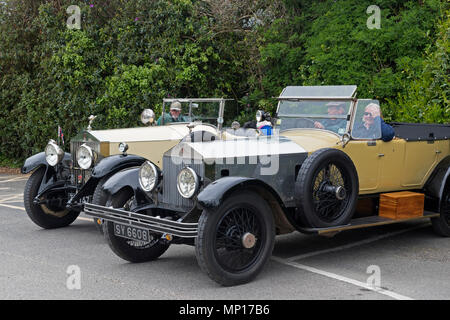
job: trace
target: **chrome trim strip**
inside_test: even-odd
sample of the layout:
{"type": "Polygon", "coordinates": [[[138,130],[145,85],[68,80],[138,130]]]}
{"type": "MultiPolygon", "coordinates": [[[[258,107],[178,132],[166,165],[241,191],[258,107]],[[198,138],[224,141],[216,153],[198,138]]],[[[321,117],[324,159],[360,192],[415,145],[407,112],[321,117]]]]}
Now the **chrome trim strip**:
{"type": "Polygon", "coordinates": [[[84,211],[86,215],[99,218],[124,225],[129,225],[141,228],[162,234],[166,233],[183,238],[192,238],[197,236],[198,223],[184,223],[145,215],[133,212],[96,205],[95,204],[85,203],[84,206],[84,211]]]}

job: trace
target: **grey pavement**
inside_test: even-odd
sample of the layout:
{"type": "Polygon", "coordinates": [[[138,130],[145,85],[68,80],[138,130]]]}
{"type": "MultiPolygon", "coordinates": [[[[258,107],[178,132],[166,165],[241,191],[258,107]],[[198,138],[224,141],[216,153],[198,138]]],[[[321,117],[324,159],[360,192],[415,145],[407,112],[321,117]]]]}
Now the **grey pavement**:
{"type": "Polygon", "coordinates": [[[82,215],[69,227],[44,231],[28,218],[23,207],[23,190],[27,176],[0,175],[0,299],[192,299],[196,300],[211,299],[288,299],[448,299],[450,295],[450,238],[443,238],[434,234],[429,221],[413,222],[344,232],[332,238],[294,233],[277,237],[273,257],[260,275],[251,283],[239,286],[224,288],[209,279],[198,267],[193,246],[174,245],[157,261],[138,264],[132,264],[122,260],[113,253],[88,217],[82,215]],[[66,284],[69,277],[68,266],[78,266],[81,273],[81,289],[69,290],[66,284]],[[373,287],[371,280],[371,265],[380,270],[380,287],[373,287]]]}

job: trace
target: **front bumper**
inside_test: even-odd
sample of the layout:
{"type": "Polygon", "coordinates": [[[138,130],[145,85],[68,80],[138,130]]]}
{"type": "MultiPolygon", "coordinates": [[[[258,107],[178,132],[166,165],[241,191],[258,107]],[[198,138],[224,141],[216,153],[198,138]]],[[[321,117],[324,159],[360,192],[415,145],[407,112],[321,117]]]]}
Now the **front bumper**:
{"type": "Polygon", "coordinates": [[[133,212],[88,203],[84,203],[84,210],[85,214],[93,217],[100,218],[106,221],[110,221],[119,224],[131,226],[151,231],[152,232],[162,234],[168,234],[182,238],[193,238],[197,237],[198,223],[186,223],[179,221],[174,221],[163,218],[149,216],[133,212]]]}

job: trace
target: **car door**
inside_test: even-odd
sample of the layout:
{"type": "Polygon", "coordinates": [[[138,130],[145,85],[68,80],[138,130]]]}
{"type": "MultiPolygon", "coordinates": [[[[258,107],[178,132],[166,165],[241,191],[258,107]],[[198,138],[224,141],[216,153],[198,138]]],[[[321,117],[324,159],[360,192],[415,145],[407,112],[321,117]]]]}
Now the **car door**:
{"type": "Polygon", "coordinates": [[[379,192],[393,191],[402,189],[402,183],[404,168],[405,153],[405,149],[407,142],[403,139],[395,138],[388,142],[379,141],[380,147],[380,155],[383,159],[380,174],[379,192]]]}
{"type": "Polygon", "coordinates": [[[406,142],[404,161],[402,168],[402,186],[407,187],[416,187],[420,188],[425,182],[425,180],[429,175],[436,164],[438,157],[439,145],[440,144],[432,140],[428,141],[414,141],[406,142]]]}
{"type": "Polygon", "coordinates": [[[362,123],[363,115],[367,106],[371,104],[375,104],[379,106],[379,102],[377,100],[359,99],[353,111],[351,126],[352,138],[343,150],[345,152],[350,156],[354,163],[358,174],[359,182],[359,188],[361,194],[374,192],[379,186],[380,175],[383,158],[380,151],[381,141],[376,139],[381,137],[381,130],[379,135],[374,138],[369,138],[359,135],[360,136],[353,135],[354,129],[360,127],[362,123]]]}
{"type": "Polygon", "coordinates": [[[342,151],[343,151],[349,155],[355,166],[358,174],[360,194],[370,193],[377,189],[379,185],[379,180],[382,157],[380,157],[380,145],[379,141],[373,140],[368,140],[364,141],[360,140],[351,140],[342,151]]]}

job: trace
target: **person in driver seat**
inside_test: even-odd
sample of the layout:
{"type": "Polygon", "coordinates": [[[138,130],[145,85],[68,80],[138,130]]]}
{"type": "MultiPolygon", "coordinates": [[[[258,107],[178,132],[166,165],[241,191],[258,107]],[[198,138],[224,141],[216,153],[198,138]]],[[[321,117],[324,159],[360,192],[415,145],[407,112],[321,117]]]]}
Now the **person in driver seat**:
{"type": "Polygon", "coordinates": [[[181,103],[177,101],[175,101],[171,103],[171,104],[169,112],[164,114],[164,118],[161,115],[160,117],[157,121],[156,125],[162,125],[162,121],[165,125],[166,123],[179,122],[187,122],[187,121],[181,113],[181,103]],[[163,119],[165,120],[163,121],[161,120],[163,119]]]}
{"type": "Polygon", "coordinates": [[[381,139],[386,142],[391,141],[394,137],[395,133],[393,127],[385,123],[381,116],[380,106],[374,103],[371,103],[365,107],[365,108],[362,120],[359,124],[355,124],[353,136],[357,138],[368,139],[378,139],[381,132],[381,139]]]}
{"type": "MultiPolygon", "coordinates": [[[[331,119],[325,119],[320,122],[318,121],[314,122],[314,127],[320,129],[324,129],[332,131],[336,133],[342,133],[339,131],[345,131],[346,127],[347,120],[345,119],[329,118],[331,119]]],[[[331,102],[325,105],[328,107],[328,115],[345,115],[345,108],[344,110],[345,103],[341,102],[331,102]]]]}

